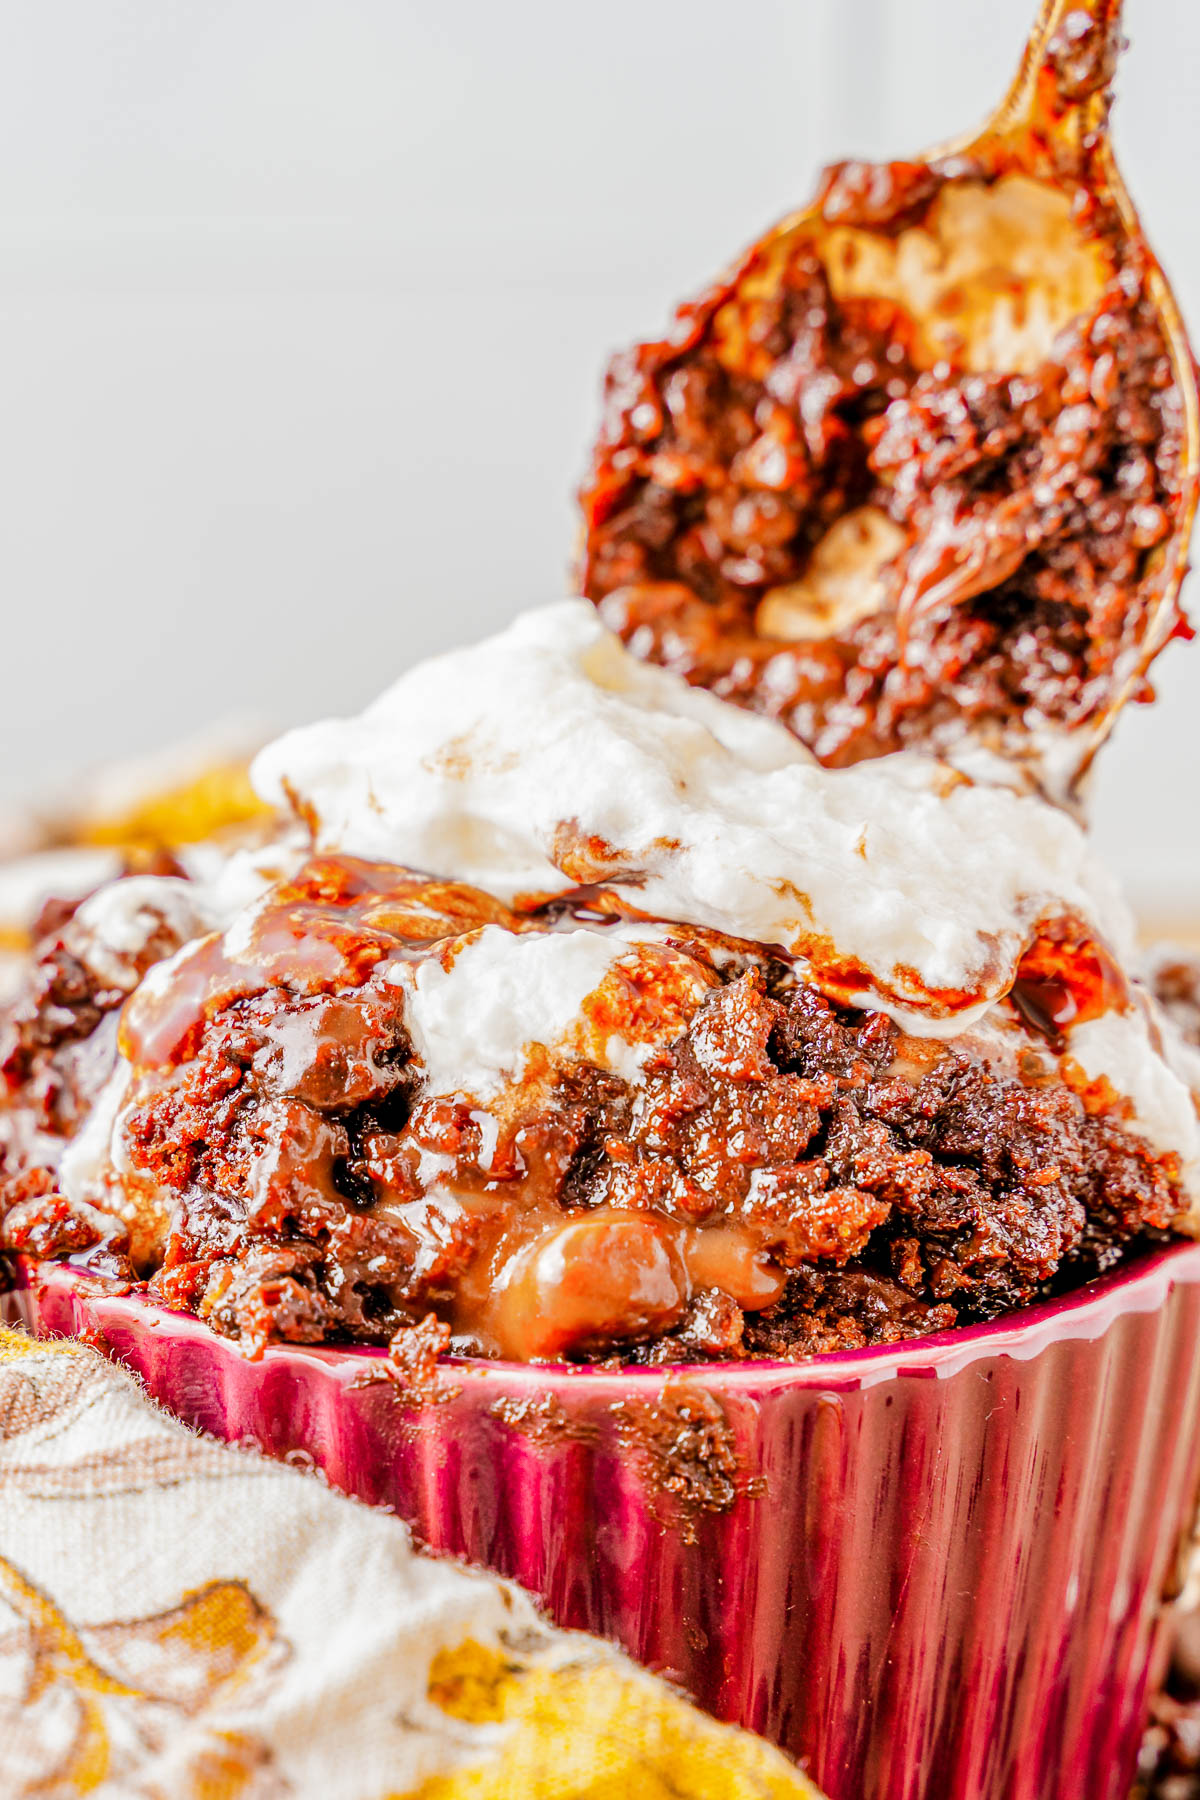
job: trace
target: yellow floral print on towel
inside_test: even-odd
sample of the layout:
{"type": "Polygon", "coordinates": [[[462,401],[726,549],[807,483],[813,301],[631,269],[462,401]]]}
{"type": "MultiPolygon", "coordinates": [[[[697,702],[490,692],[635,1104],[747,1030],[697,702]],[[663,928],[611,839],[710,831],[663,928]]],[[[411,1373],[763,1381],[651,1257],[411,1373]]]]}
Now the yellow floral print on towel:
{"type": "Polygon", "coordinates": [[[522,1591],[490,1576],[415,1553],[400,1522],[336,1495],[318,1479],[198,1437],[150,1406],[132,1379],[80,1345],[42,1345],[0,1329],[0,1793],[10,1800],[389,1800],[814,1800],[815,1790],[777,1753],[756,1739],[715,1724],[599,1640],[547,1627],[522,1591]]]}

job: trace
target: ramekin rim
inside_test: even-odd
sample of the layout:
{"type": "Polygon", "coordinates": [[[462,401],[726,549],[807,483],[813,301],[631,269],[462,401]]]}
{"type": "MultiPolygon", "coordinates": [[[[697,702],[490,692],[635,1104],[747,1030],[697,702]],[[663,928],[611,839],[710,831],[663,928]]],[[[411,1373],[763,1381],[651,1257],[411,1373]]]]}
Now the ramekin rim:
{"type": "MultiPolygon", "coordinates": [[[[666,1380],[701,1382],[708,1389],[733,1389],[740,1393],[783,1387],[871,1387],[899,1376],[933,1379],[954,1375],[972,1362],[1004,1354],[1025,1362],[1053,1342],[1097,1338],[1118,1314],[1155,1312],[1175,1282],[1200,1283],[1200,1242],[1176,1241],[1148,1251],[1081,1287],[989,1321],[890,1344],[824,1354],[802,1362],[762,1359],[603,1367],[563,1363],[524,1363],[495,1359],[447,1357],[441,1365],[455,1381],[537,1387],[659,1386],[666,1380]]],[[[105,1311],[136,1312],[157,1337],[165,1327],[188,1336],[195,1334],[223,1352],[241,1356],[237,1341],[221,1338],[193,1314],[167,1308],[138,1292],[114,1295],[76,1266],[14,1257],[18,1289],[65,1288],[105,1311]]],[[[357,1363],[361,1373],[387,1354],[384,1346],[271,1344],[256,1361],[265,1369],[301,1361],[344,1373],[357,1363]]]]}

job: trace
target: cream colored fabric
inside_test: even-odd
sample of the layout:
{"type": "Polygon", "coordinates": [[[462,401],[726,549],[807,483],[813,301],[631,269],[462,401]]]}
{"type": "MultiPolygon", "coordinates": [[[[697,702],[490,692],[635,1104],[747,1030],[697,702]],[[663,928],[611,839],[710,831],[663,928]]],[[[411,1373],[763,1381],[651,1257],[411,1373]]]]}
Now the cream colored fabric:
{"type": "Polygon", "coordinates": [[[336,1495],[319,1479],[197,1437],[152,1407],[131,1378],[80,1346],[34,1344],[16,1333],[0,1332],[0,1793],[8,1800],[283,1800],[287,1795],[324,1800],[668,1800],[792,1800],[815,1792],[780,1755],[752,1737],[717,1726],[600,1641],[547,1627],[523,1592],[495,1578],[415,1553],[400,1522],[336,1495]]]}

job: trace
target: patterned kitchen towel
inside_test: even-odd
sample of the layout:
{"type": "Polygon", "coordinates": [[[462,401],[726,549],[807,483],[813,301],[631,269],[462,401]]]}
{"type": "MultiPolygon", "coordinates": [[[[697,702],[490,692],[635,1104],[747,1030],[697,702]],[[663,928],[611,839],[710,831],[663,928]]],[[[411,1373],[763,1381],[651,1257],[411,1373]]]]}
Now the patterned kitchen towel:
{"type": "Polygon", "coordinates": [[[814,1800],[815,1791],[780,1754],[756,1738],[716,1724],[600,1640],[547,1626],[522,1590],[489,1575],[415,1552],[401,1522],[336,1494],[318,1478],[199,1437],[155,1408],[130,1376],[80,1344],[42,1344],[0,1329],[0,1791],[7,1800],[305,1800],[797,1800],[814,1800]]]}

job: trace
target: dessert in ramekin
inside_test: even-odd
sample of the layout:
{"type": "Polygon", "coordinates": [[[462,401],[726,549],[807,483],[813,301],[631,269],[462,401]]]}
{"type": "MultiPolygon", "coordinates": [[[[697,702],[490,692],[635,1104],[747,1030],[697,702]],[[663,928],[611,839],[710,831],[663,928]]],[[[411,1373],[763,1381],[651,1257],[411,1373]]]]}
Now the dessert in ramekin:
{"type": "Polygon", "coordinates": [[[832,184],[820,227],[971,240],[971,325],[934,286],[962,341],[925,357],[897,292],[797,297],[786,317],[745,323],[765,377],[687,357],[627,411],[658,447],[608,443],[605,473],[635,472],[637,529],[604,539],[617,561],[653,527],[730,679],[684,659],[718,694],[631,653],[663,651],[641,614],[625,648],[583,599],[526,614],[501,636],[410,671],[360,717],[294,731],[259,755],[253,779],[277,826],[159,873],[130,874],[48,914],[0,1038],[0,1231],[23,1315],[39,1328],[84,1330],[141,1371],[152,1391],[197,1425],[310,1459],[357,1494],[395,1506],[431,1542],[517,1574],[566,1622],[612,1632],[711,1706],[785,1742],[837,1800],[1035,1800],[1073,1788],[1119,1800],[1166,1651],[1161,1620],[1197,1489],[1200,1316],[1200,1056],[1137,974],[1133,926],[1075,817],[1056,806],[1172,628],[1195,491],[1195,388],[1160,274],[1135,238],[1093,127],[1103,118],[1115,9],[1052,7],[1017,91],[1028,103],[978,151],[832,184]],[[749,582],[767,526],[803,565],[786,600],[809,634],[782,664],[747,650],[708,578],[749,582]],[[1038,283],[998,280],[1032,218],[1045,226],[1038,283]],[[976,358],[995,355],[1020,308],[1033,320],[1015,359],[984,380],[976,358]],[[781,695],[799,662],[821,668],[817,711],[781,695]],[[782,498],[760,436],[798,448],[782,498]],[[868,552],[865,587],[827,543],[837,532],[868,552]],[[1045,302],[1065,333],[1030,371],[1045,302]],[[987,231],[1007,230],[980,263],[979,196],[987,231]],[[796,513],[805,468],[815,512],[796,513]]]}
{"type": "Polygon", "coordinates": [[[269,1341],[403,1343],[414,1328],[458,1354],[542,1361],[785,1359],[894,1341],[984,1320],[1089,1277],[1199,1219],[1200,1131],[1190,1089],[1196,1059],[1135,975],[1130,923],[1075,821],[1035,797],[967,780],[933,758],[909,754],[827,772],[786,731],[632,659],[577,600],[526,615],[499,637],[412,670],[361,718],[298,730],[260,754],[255,780],[293,821],[275,844],[239,850],[209,877],[133,875],[99,888],[43,939],[7,1024],[8,1248],[73,1251],[257,1351],[269,1341]]]}
{"type": "Polygon", "coordinates": [[[1135,974],[1130,923],[1075,821],[1036,796],[978,783],[918,753],[830,772],[784,730],[633,659],[578,600],[526,615],[499,638],[412,671],[361,718],[296,731],[261,754],[254,779],[287,819],[274,843],[238,849],[190,877],[130,875],[98,889],[44,935],[5,1022],[4,1233],[34,1323],[85,1330],[144,1372],[151,1390],[196,1424],[311,1458],[355,1492],[396,1506],[431,1541],[517,1573],[568,1621],[614,1632],[713,1707],[780,1736],[834,1793],[933,1793],[932,1780],[1003,1768],[1008,1793],[1041,1794],[1050,1769],[1128,1768],[1162,1652],[1159,1611],[1195,1486],[1198,1312],[1196,1056],[1135,974]],[[1002,1763],[994,1750],[1002,1720],[1020,1720],[1002,1763]],[[1053,1694],[1055,1730],[1029,1736],[1053,1694]]]}

